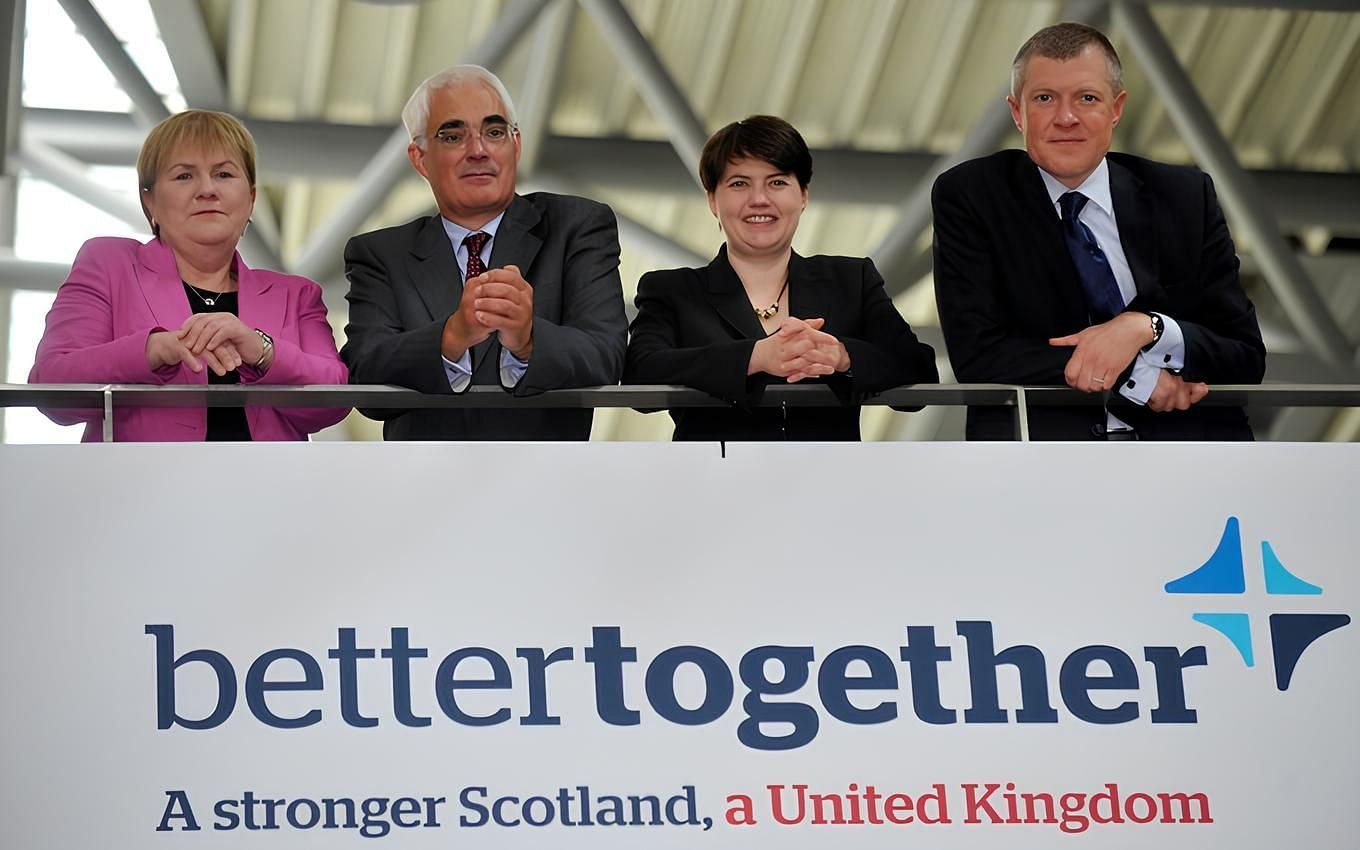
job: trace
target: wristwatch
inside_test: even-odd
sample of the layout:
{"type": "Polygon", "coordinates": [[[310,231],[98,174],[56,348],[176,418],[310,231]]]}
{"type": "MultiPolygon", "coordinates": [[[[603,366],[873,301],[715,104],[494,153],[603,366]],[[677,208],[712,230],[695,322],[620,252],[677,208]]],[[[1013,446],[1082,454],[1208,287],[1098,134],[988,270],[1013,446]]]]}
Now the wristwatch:
{"type": "Polygon", "coordinates": [[[1151,342],[1142,347],[1141,351],[1148,351],[1156,345],[1162,337],[1165,329],[1164,321],[1161,315],[1156,313],[1148,313],[1151,323],[1153,337],[1151,342]]]}
{"type": "Polygon", "coordinates": [[[274,348],[274,342],[271,336],[267,332],[255,327],[254,331],[260,338],[262,345],[262,353],[252,367],[258,369],[265,361],[274,348]]]}

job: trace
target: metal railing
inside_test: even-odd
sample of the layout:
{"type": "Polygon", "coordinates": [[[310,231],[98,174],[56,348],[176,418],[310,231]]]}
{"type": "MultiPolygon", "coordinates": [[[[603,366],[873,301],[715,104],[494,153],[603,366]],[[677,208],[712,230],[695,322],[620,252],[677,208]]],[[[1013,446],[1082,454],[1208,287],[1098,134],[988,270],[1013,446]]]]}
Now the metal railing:
{"type": "MultiPolygon", "coordinates": [[[[0,407],[36,407],[101,410],[104,440],[112,442],[113,412],[119,408],[144,407],[154,408],[263,406],[280,407],[346,407],[402,409],[477,408],[619,408],[655,409],[734,406],[729,402],[691,388],[667,385],[627,385],[555,390],[521,398],[494,386],[475,386],[460,394],[427,394],[403,388],[377,385],[239,386],[64,385],[0,384],[0,407]]],[[[901,408],[980,405],[1010,407],[1016,410],[1016,437],[1024,442],[1029,440],[1028,415],[1029,407],[1095,406],[1104,403],[1102,394],[1085,394],[1067,387],[1029,387],[994,384],[944,384],[896,387],[857,401],[861,405],[901,408]]],[[[1312,385],[1216,385],[1199,405],[1245,407],[1249,409],[1284,407],[1360,407],[1360,385],[1344,384],[1312,385]]],[[[769,385],[753,405],[763,408],[840,406],[843,402],[829,385],[769,385]]]]}

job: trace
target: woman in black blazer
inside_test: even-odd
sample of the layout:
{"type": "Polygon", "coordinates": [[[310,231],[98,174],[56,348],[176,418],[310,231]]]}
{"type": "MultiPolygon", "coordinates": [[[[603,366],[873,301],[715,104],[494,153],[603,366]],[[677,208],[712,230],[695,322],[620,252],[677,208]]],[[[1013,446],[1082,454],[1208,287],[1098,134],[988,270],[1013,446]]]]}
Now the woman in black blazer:
{"type": "Polygon", "coordinates": [[[688,385],[737,404],[734,408],[672,409],[676,440],[859,440],[859,397],[897,385],[939,381],[933,349],[918,340],[885,291],[882,279],[870,259],[829,256],[801,257],[790,246],[806,203],[813,168],[808,148],[797,130],[779,117],[755,116],[726,126],[709,139],[701,155],[700,174],[712,210],[728,240],[708,267],[654,271],[640,279],[623,383],[688,385]],[[776,409],[750,406],[767,384],[808,380],[830,383],[845,403],[838,407],[776,409]]]}

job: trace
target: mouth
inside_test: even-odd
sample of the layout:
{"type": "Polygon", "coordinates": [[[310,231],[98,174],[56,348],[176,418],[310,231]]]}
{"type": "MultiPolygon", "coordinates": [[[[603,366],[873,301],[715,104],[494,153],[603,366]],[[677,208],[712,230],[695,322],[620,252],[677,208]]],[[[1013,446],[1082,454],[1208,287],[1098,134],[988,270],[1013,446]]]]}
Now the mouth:
{"type": "Polygon", "coordinates": [[[225,215],[226,213],[221,210],[202,210],[197,212],[193,213],[193,217],[208,215],[225,215]]]}
{"type": "Polygon", "coordinates": [[[762,224],[771,223],[777,220],[776,217],[769,215],[754,215],[745,217],[742,219],[745,223],[752,224],[762,224]]]}
{"type": "Polygon", "coordinates": [[[497,178],[497,174],[492,172],[479,171],[464,173],[461,179],[482,182],[491,181],[497,178]]]}
{"type": "Polygon", "coordinates": [[[1071,145],[1086,143],[1087,140],[1083,138],[1059,138],[1050,140],[1050,144],[1071,145]]]}

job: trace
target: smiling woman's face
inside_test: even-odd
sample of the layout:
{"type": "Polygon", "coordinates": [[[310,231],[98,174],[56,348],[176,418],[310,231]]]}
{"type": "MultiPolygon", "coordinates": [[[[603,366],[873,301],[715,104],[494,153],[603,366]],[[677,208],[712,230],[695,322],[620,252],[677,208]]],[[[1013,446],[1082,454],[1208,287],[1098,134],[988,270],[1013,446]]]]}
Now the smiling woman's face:
{"type": "Polygon", "coordinates": [[[158,224],[161,239],[178,252],[191,246],[235,245],[239,240],[252,213],[255,194],[238,156],[217,147],[210,149],[182,146],[174,150],[146,197],[146,207],[158,224]]]}
{"type": "Polygon", "coordinates": [[[781,171],[769,162],[753,158],[741,158],[728,163],[714,191],[709,194],[710,209],[720,222],[727,237],[729,252],[744,257],[777,256],[789,249],[807,201],[807,189],[800,187],[796,176],[781,171]]]}

